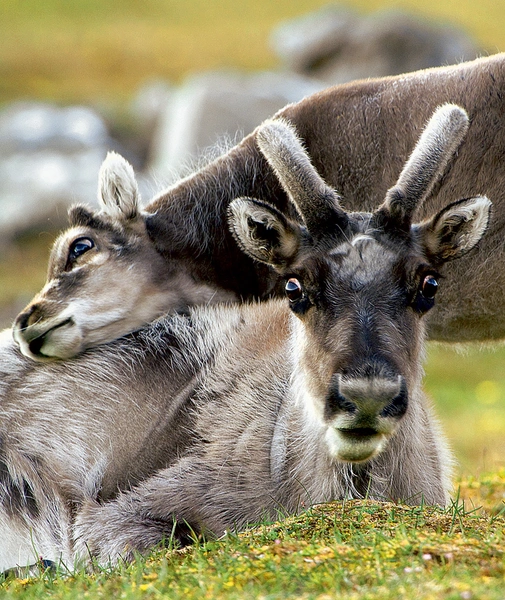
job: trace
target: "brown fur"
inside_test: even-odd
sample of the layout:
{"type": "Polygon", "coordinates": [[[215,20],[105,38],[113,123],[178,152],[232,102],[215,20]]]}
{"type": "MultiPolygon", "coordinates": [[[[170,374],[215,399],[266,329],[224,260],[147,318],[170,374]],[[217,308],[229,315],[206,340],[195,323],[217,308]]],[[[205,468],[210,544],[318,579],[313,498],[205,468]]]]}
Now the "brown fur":
{"type": "MultiPolygon", "coordinates": [[[[388,78],[354,82],[329,88],[277,113],[295,126],[308,151],[313,164],[324,180],[340,192],[347,210],[369,211],[378,206],[394,183],[424,125],[437,106],[449,102],[463,106],[471,119],[466,138],[441,179],[437,182],[415,216],[418,221],[455,199],[486,193],[493,200],[494,215],[484,247],[447,266],[445,283],[440,293],[440,305],[430,315],[428,331],[430,339],[457,342],[505,338],[505,270],[501,266],[504,258],[502,230],[505,226],[505,171],[502,158],[505,153],[505,53],[465,63],[388,78]]],[[[166,257],[185,257],[197,275],[209,283],[225,287],[246,298],[252,296],[266,297],[276,289],[277,280],[238,252],[224,221],[227,204],[239,195],[262,198],[284,211],[288,209],[285,195],[257,148],[255,132],[222,158],[152,201],[147,208],[154,215],[146,220],[151,239],[166,257]]]]}

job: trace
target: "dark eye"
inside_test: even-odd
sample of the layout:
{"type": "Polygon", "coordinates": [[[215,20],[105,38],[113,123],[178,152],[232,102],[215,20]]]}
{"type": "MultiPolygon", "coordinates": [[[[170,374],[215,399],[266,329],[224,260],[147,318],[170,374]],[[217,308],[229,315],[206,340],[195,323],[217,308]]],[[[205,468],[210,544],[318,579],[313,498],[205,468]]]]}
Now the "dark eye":
{"type": "Polygon", "coordinates": [[[438,275],[433,273],[423,275],[421,272],[421,281],[414,296],[412,304],[413,309],[419,314],[422,315],[429,311],[434,306],[435,302],[434,298],[435,298],[438,288],[438,275]]]}
{"type": "Polygon", "coordinates": [[[287,282],[285,288],[286,295],[291,302],[295,302],[303,297],[303,290],[301,285],[299,281],[295,278],[290,278],[287,282]]]}
{"type": "Polygon", "coordinates": [[[422,283],[421,290],[420,290],[424,298],[431,300],[435,297],[438,287],[438,282],[436,278],[432,275],[426,275],[422,283]]]}
{"type": "Polygon", "coordinates": [[[89,238],[83,237],[77,239],[70,245],[69,252],[69,260],[74,260],[86,252],[94,247],[94,242],[89,238]]]}

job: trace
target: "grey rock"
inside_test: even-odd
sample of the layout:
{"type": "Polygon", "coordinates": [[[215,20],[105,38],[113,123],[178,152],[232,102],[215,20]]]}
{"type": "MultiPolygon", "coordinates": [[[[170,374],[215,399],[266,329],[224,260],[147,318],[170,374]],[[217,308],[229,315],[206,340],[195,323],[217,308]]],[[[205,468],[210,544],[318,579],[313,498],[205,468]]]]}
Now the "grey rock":
{"type": "Polygon", "coordinates": [[[382,11],[363,16],[333,5],[311,14],[281,25],[273,32],[271,40],[273,47],[288,69],[323,80],[328,84],[342,83],[356,79],[392,75],[473,59],[482,52],[466,33],[451,25],[445,25],[418,18],[401,11],[392,10],[382,11]]]}
{"type": "MultiPolygon", "coordinates": [[[[154,79],[143,83],[135,93],[129,105],[127,129],[121,141],[128,155],[136,170],[143,168],[148,159],[153,137],[158,126],[161,117],[173,93],[173,87],[166,80],[154,79]]],[[[115,134],[120,133],[116,129],[115,134]]]]}
{"type": "Polygon", "coordinates": [[[90,149],[105,145],[110,142],[106,126],[101,117],[88,107],[80,106],[72,106],[61,109],[61,128],[60,135],[62,142],[62,149],[66,146],[70,150],[90,149]]]}
{"type": "Polygon", "coordinates": [[[108,139],[107,129],[103,121],[92,109],[82,106],[58,107],[43,103],[29,103],[19,102],[9,106],[0,113],[0,156],[18,151],[36,151],[40,149],[53,148],[64,152],[73,151],[94,147],[106,143],[108,139]]]}
{"type": "Polygon", "coordinates": [[[248,134],[265,119],[287,104],[296,101],[323,88],[324,83],[299,75],[264,72],[252,74],[219,71],[206,73],[191,77],[178,89],[171,96],[160,119],[153,141],[149,166],[158,176],[170,180],[181,175],[190,167],[194,167],[194,156],[209,155],[209,148],[228,139],[228,144],[239,141],[243,135],[248,134]]]}
{"type": "Polygon", "coordinates": [[[281,60],[285,68],[300,73],[310,73],[320,63],[337,54],[346,42],[349,30],[357,26],[360,19],[359,14],[353,9],[337,5],[328,5],[319,10],[297,18],[283,22],[272,31],[270,38],[270,43],[275,52],[281,60]]]}
{"type": "Polygon", "coordinates": [[[9,239],[26,230],[35,229],[52,229],[65,225],[67,207],[76,202],[92,204],[96,201],[98,171],[106,153],[106,149],[93,149],[65,155],[48,148],[35,153],[15,153],[0,161],[0,233],[3,239],[9,239]]]}
{"type": "Polygon", "coordinates": [[[163,110],[170,98],[173,92],[173,88],[167,81],[160,79],[146,81],[136,92],[130,104],[130,113],[136,124],[137,130],[142,131],[152,132],[158,121],[163,110]]]}
{"type": "Polygon", "coordinates": [[[75,202],[93,203],[96,198],[98,171],[107,150],[112,144],[103,120],[92,109],[81,106],[59,107],[43,103],[14,103],[0,112],[0,236],[3,243],[26,230],[33,229],[53,229],[66,223],[67,206],[75,202]]]}

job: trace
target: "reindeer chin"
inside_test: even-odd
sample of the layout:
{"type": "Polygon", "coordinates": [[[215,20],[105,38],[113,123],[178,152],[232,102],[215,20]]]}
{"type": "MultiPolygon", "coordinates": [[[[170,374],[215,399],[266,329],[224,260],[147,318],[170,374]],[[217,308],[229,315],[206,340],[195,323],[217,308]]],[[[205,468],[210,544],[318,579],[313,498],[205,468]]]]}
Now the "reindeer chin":
{"type": "Polygon", "coordinates": [[[365,462],[372,459],[382,451],[386,444],[388,436],[371,429],[368,431],[364,429],[354,429],[340,430],[331,426],[327,431],[326,436],[326,441],[328,445],[331,456],[338,461],[354,463],[358,463],[365,462]]]}

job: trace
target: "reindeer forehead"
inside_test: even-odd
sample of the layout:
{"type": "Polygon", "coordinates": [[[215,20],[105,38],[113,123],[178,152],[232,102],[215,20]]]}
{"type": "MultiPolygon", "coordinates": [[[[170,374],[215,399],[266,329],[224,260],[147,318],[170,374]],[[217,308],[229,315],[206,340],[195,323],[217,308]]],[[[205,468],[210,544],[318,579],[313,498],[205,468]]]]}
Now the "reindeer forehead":
{"type": "Polygon", "coordinates": [[[398,260],[398,255],[389,247],[384,244],[373,235],[361,232],[357,232],[350,238],[340,243],[329,251],[326,258],[337,270],[339,280],[348,280],[352,287],[360,287],[377,281],[379,277],[383,277],[392,272],[394,266],[398,260]]]}
{"type": "Polygon", "coordinates": [[[69,223],[71,227],[87,227],[94,230],[101,231],[106,231],[113,232],[122,227],[122,223],[104,211],[93,211],[83,205],[73,205],[69,210],[69,223]]]}

